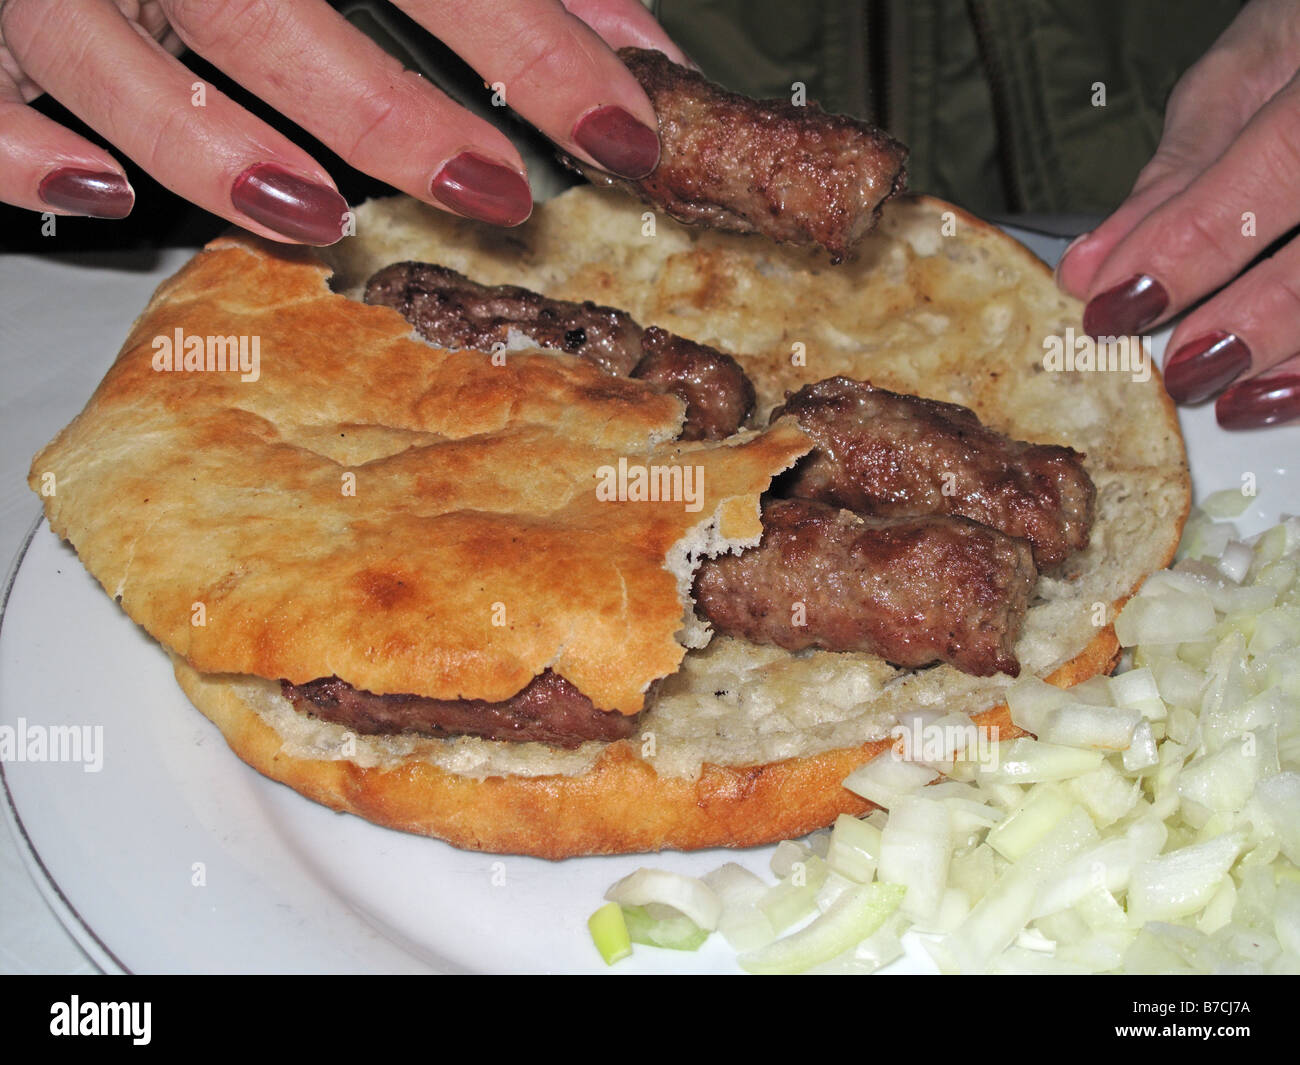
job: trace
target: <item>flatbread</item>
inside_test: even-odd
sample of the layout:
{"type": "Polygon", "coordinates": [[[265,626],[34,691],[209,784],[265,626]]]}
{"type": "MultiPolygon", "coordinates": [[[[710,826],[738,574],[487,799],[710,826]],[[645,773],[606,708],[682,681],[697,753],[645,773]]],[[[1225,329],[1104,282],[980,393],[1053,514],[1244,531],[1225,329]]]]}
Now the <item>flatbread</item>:
{"type": "Polygon", "coordinates": [[[46,512],[109,591],[173,652],[182,688],[251,766],[334,808],[476,849],[548,856],[756,844],[803,833],[867,805],[839,785],[845,774],[877,753],[900,713],[919,708],[959,710],[1012,734],[1003,703],[1007,677],[972,678],[950,667],[899,671],[871,654],[787,653],[717,636],[705,648],[680,614],[689,553],[755,542],[757,493],[808,445],[801,434],[781,429],[689,452],[720,491],[700,513],[601,527],[604,553],[575,546],[597,509],[573,504],[580,519],[548,531],[557,483],[570,490],[611,454],[681,455],[670,443],[681,408],[562,356],[513,351],[506,359],[529,383],[489,389],[489,356],[441,352],[415,339],[396,312],[350,303],[373,270],[403,258],[440,262],[486,284],[515,283],[561,298],[594,300],[738,356],[755,382],[763,415],[790,390],[837,373],[972,407],[987,424],[1020,438],[1083,450],[1099,496],[1091,546],[1041,581],[1016,650],[1024,671],[1067,685],[1112,667],[1119,650],[1109,623],[1143,578],[1173,557],[1191,494],[1175,411],[1156,373],[1052,372],[1043,366],[1044,338],[1082,335],[1080,304],[1056,290],[1046,266],[1005,235],[949,205],[923,198],[891,202],[857,261],[833,268],[815,253],[683,227],[615,194],[580,187],[539,207],[525,226],[503,231],[445,215],[403,197],[362,206],[356,236],[318,254],[335,268],[331,297],[311,253],[274,254],[253,240],[219,242],[162,288],[87,411],[34,462],[33,480],[54,469],[59,487],[46,512]],[[367,690],[503,698],[550,664],[603,705],[629,709],[660,675],[636,739],[567,750],[470,738],[364,737],[293,711],[275,682],[337,675],[367,690]],[[213,401],[208,375],[145,374],[140,353],[161,328],[248,334],[263,331],[263,376],[276,381],[276,403],[255,401],[241,382],[222,418],[193,418],[213,401]],[[524,539],[548,550],[503,559],[507,537],[430,546],[419,535],[431,500],[452,490],[482,515],[535,505],[524,539]],[[497,643],[447,612],[419,625],[443,588],[463,613],[503,601],[470,594],[486,574],[519,571],[556,551],[561,562],[520,576],[510,603],[544,624],[497,643]],[[333,498],[344,465],[384,501],[373,529],[397,530],[394,550],[348,533],[358,519],[333,498]],[[193,631],[194,587],[240,619],[217,631],[193,631]],[[612,557],[637,580],[585,585],[612,557]],[[150,509],[160,480],[172,487],[184,511],[150,509]],[[267,334],[297,352],[281,371],[269,364],[267,334]],[[456,475],[431,473],[425,457],[454,454],[456,475]],[[352,599],[365,573],[381,573],[370,595],[352,599]],[[491,509],[498,479],[511,507],[491,509]],[[502,433],[502,447],[467,447],[502,433]],[[526,460],[544,442],[547,466],[526,460]]]}
{"type": "Polygon", "coordinates": [[[250,237],[215,241],[159,290],[84,412],[35,460],[36,478],[53,473],[56,490],[45,507],[53,530],[73,543],[90,572],[149,633],[199,671],[285,678],[297,684],[335,674],[368,691],[497,701],[508,698],[549,667],[604,709],[638,713],[651,683],[679,668],[685,604],[669,556],[759,542],[758,498],[773,476],[810,448],[806,437],[790,425],[712,445],[672,443],[682,420],[682,404],[630,380],[611,378],[585,361],[526,349],[502,354],[442,351],[412,337],[410,326],[394,311],[356,304],[329,291],[325,265],[250,237]],[[163,351],[212,336],[258,339],[258,370],[160,370],[163,351]],[[596,488],[622,465],[667,470],[680,501],[602,500],[596,488]]]}

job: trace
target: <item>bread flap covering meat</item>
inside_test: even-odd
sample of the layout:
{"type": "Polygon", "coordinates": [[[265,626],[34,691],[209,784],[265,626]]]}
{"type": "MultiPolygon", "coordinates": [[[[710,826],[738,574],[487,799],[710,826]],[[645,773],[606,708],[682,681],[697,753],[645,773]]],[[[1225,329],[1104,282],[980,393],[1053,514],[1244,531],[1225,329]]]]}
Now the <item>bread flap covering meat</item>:
{"type": "Polygon", "coordinates": [[[369,692],[505,700],[550,667],[605,709],[637,713],[652,682],[679,668],[692,557],[759,541],[759,494],[811,445],[791,424],[717,444],[675,444],[682,403],[569,356],[520,349],[501,354],[444,351],[413,337],[409,324],[389,308],[365,306],[330,291],[326,268],[312,254],[244,237],[217,240],[157,291],[86,410],[33,460],[32,486],[52,473],[55,490],[44,497],[50,524],[133,619],[199,672],[307,681],[334,674],[369,692]],[[678,498],[651,502],[635,499],[637,470],[664,471],[678,498]],[[209,350],[224,347],[231,362],[242,337],[248,370],[207,368],[209,350]],[[181,368],[167,369],[167,354],[178,354],[181,368]]]}

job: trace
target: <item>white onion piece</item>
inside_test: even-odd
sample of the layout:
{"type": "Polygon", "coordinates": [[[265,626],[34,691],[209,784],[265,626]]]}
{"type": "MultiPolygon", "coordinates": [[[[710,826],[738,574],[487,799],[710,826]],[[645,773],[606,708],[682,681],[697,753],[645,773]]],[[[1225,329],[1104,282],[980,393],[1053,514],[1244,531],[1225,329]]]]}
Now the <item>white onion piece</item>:
{"type": "Polygon", "coordinates": [[[950,815],[944,803],[917,796],[911,796],[898,801],[890,811],[889,820],[882,834],[878,876],[881,882],[900,885],[908,888],[901,907],[904,913],[918,921],[929,921],[936,917],[947,883],[948,867],[952,852],[950,815]]]}
{"type": "Polygon", "coordinates": [[[1128,894],[1130,918],[1137,922],[1170,920],[1192,914],[1204,907],[1211,899],[1241,850],[1244,841],[1239,833],[1221,835],[1204,843],[1182,848],[1143,862],[1133,872],[1128,894]]]}
{"type": "Polygon", "coordinates": [[[1073,747],[1117,751],[1126,750],[1130,745],[1134,729],[1142,719],[1139,713],[1133,710],[1071,702],[1049,713],[1044,726],[1037,734],[1040,741],[1073,747]]]}
{"type": "Polygon", "coordinates": [[[844,787],[866,799],[888,810],[902,797],[918,790],[936,779],[935,771],[923,765],[903,760],[895,756],[891,749],[878,756],[863,766],[853,771],[844,781],[844,787]]]}
{"type": "Polygon", "coordinates": [[[741,967],[752,973],[783,974],[803,972],[848,950],[879,929],[898,908],[904,894],[904,888],[886,884],[857,885],[840,896],[825,913],[802,929],[761,949],[741,955],[738,959],[741,967]]]}
{"type": "Polygon", "coordinates": [[[882,835],[881,831],[864,821],[846,814],[840,814],[833,828],[826,860],[833,871],[861,883],[870,883],[874,877],[879,860],[882,835]]]}
{"type": "Polygon", "coordinates": [[[1129,748],[1122,753],[1122,764],[1126,772],[1135,773],[1158,764],[1157,743],[1149,720],[1143,720],[1135,730],[1129,748]]]}
{"type": "Polygon", "coordinates": [[[730,862],[712,871],[700,879],[717,895],[724,909],[755,904],[768,891],[768,886],[761,877],[735,862],[730,862]]]}
{"type": "Polygon", "coordinates": [[[1293,865],[1300,865],[1300,772],[1284,772],[1259,782],[1251,801],[1267,820],[1269,829],[1278,838],[1282,852],[1293,865]]]}
{"type": "Polygon", "coordinates": [[[1201,512],[1216,521],[1238,517],[1246,510],[1254,496],[1247,495],[1239,489],[1224,489],[1210,494],[1198,505],[1201,512]]]}
{"type": "Polygon", "coordinates": [[[810,848],[796,841],[782,841],[777,847],[770,861],[770,868],[774,875],[783,879],[791,875],[794,867],[797,863],[805,863],[812,853],[810,848]]]}
{"type": "Polygon", "coordinates": [[[1224,551],[1218,561],[1218,567],[1225,577],[1238,584],[1245,580],[1251,564],[1254,558],[1254,553],[1250,545],[1238,540],[1232,540],[1226,546],[1224,551]]]}
{"type": "Polygon", "coordinates": [[[1063,790],[1055,784],[1040,784],[1030,789],[1021,804],[988,833],[986,844],[1010,861],[1016,861],[1026,853],[1070,812],[1073,804],[1063,790]]]}
{"type": "Polygon", "coordinates": [[[998,758],[995,766],[979,771],[978,778],[983,781],[1030,783],[1065,779],[1097,768],[1103,760],[1103,752],[1096,750],[1083,750],[1021,738],[998,744],[998,758]]]}
{"type": "Polygon", "coordinates": [[[1172,590],[1146,597],[1136,596],[1128,602],[1117,617],[1114,624],[1115,633],[1122,646],[1131,647],[1140,644],[1158,644],[1181,643],[1202,639],[1211,632],[1216,623],[1215,608],[1208,592],[1197,588],[1190,590],[1172,590]]]}
{"type": "Polygon", "coordinates": [[[723,906],[716,893],[702,880],[666,871],[646,868],[638,870],[614,884],[605,894],[606,900],[629,906],[644,906],[654,903],[668,906],[690,918],[700,928],[711,931],[715,929],[723,906]]]}

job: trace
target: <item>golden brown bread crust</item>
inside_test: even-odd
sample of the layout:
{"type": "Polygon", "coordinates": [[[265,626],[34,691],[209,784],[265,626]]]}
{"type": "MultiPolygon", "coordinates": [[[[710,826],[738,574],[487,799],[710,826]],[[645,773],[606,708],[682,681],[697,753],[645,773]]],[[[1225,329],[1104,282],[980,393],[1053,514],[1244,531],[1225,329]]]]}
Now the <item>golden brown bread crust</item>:
{"type": "Polygon", "coordinates": [[[44,500],[50,524],[135,621],[202,672],[250,674],[302,683],[335,673],[365,691],[498,701],[516,694],[547,667],[571,682],[601,709],[637,713],[649,685],[680,666],[683,605],[677,578],[664,564],[672,547],[711,523],[730,542],[757,542],[759,493],[810,444],[791,426],[721,444],[674,444],[682,404],[637,382],[609,377],[581,359],[527,350],[509,353],[501,366],[476,351],[449,353],[411,337],[410,326],[392,309],[360,305],[328,290],[326,267],[302,254],[246,237],[217,240],[161,287],[85,410],[32,463],[33,485],[52,472],[57,492],[44,500]],[[160,372],[154,357],[179,331],[181,337],[248,336],[259,341],[257,380],[229,371],[160,372]],[[656,502],[600,499],[597,475],[621,462],[690,470],[700,497],[656,502]],[[321,440],[322,431],[364,440],[341,462],[321,440]]]}
{"type": "MultiPolygon", "coordinates": [[[[587,855],[753,846],[801,836],[830,823],[841,813],[862,814],[873,805],[841,786],[846,775],[889,747],[889,739],[756,766],[707,765],[695,780],[657,774],[627,740],[609,745],[594,767],[581,775],[464,777],[420,761],[395,769],[360,766],[351,761],[299,758],[284,753],[282,739],[229,684],[200,675],[177,659],[175,673],[187,697],[218,727],[235,753],[254,769],[337,811],[348,812],[389,828],[435,837],[466,849],[558,859],[587,855]]],[[[1080,656],[1046,679],[1065,687],[1113,667],[1119,646],[1108,626],[1080,656]]],[[[1011,722],[1005,704],[975,716],[974,720],[1000,740],[1025,734],[1011,722]]]]}
{"type": "MultiPolygon", "coordinates": [[[[820,277],[798,257],[742,238],[683,232],[662,219],[655,243],[638,241],[640,208],[577,189],[538,211],[528,225],[506,234],[429,213],[415,230],[360,211],[364,241],[339,247],[344,285],[355,285],[375,263],[413,255],[439,259],[486,283],[513,281],[561,298],[587,298],[627,308],[640,319],[741,354],[766,410],[804,382],[854,370],[886,387],[969,404],[989,423],[1027,439],[1064,443],[1088,452],[1102,507],[1093,545],[1072,570],[1044,583],[1045,600],[1031,611],[1022,661],[1066,687],[1113,667],[1119,652],[1112,628],[1077,624],[1097,599],[1109,604],[1108,620],[1148,572],[1170,561],[1190,501],[1174,407],[1158,381],[1118,388],[1112,380],[1034,376],[1026,367],[1037,339],[1031,332],[1078,322],[1078,305],[1057,295],[1047,270],[1029,252],[970,215],[934,201],[907,201],[888,210],[861,262],[820,277]],[[922,247],[942,211],[952,211],[962,236],[951,246],[922,247]],[[808,340],[808,364],[791,363],[790,341],[808,340]]],[[[883,741],[839,742],[841,723],[823,720],[796,736],[794,757],[772,756],[770,717],[748,737],[726,727],[722,753],[758,749],[765,757],[720,757],[706,727],[697,740],[706,767],[699,773],[664,769],[668,722],[661,718],[659,772],[628,742],[610,745],[591,766],[573,771],[504,771],[513,751],[466,773],[422,759],[373,765],[305,754],[272,728],[264,709],[244,697],[239,679],[177,663],[180,685],[247,763],[318,801],[387,826],[444,838],[461,847],[548,857],[762,843],[803,833],[868,805],[839,785],[845,775],[884,747],[883,741]]],[[[318,421],[298,427],[290,445],[351,465],[430,440],[401,419],[380,426],[339,405],[332,385],[318,421]],[[345,423],[348,436],[340,440],[330,419],[345,423]]],[[[1000,702],[943,668],[900,677],[861,656],[844,655],[842,674],[870,673],[874,701],[967,707],[1006,738],[1016,734],[1000,702]]],[[[581,385],[550,367],[537,398],[521,389],[513,400],[534,406],[536,422],[563,417],[565,433],[594,430],[552,397],[581,385]]],[[[128,517],[134,500],[102,494],[86,499],[96,521],[51,507],[51,522],[62,534],[128,517]]],[[[810,701],[821,694],[809,678],[822,659],[785,659],[775,671],[760,658],[754,667],[755,687],[795,680],[810,701]]],[[[112,464],[111,436],[80,441],[112,464]]],[[[647,715],[674,714],[684,696],[677,693],[647,715]]],[[[443,411],[448,418],[474,397],[463,391],[443,411]]],[[[366,380],[359,372],[332,383],[345,390],[366,380]]],[[[710,665],[689,683],[710,690],[710,665]]],[[[104,471],[92,464],[77,473],[92,482],[104,471]]],[[[147,542],[128,570],[149,564],[147,542]]],[[[478,424],[489,424],[491,411],[477,407],[478,424]]]]}

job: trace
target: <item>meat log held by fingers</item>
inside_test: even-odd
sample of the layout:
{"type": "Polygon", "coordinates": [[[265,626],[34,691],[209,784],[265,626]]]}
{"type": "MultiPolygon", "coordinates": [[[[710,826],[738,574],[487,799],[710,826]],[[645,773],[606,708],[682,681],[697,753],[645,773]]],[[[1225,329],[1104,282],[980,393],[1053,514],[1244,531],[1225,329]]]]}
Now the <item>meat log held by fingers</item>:
{"type": "Polygon", "coordinates": [[[693,70],[671,63],[661,52],[627,47],[617,53],[645,90],[657,115],[661,152],[655,171],[640,180],[621,179],[566,155],[564,161],[599,185],[621,188],[685,223],[741,233],[759,233],[779,242],[824,246],[839,263],[873,227],[885,200],[903,189],[906,148],[877,128],[849,116],[828,114],[813,102],[800,105],[781,100],[757,100],[725,90],[693,70]]]}
{"type": "Polygon", "coordinates": [[[599,710],[581,691],[560,676],[547,669],[512,698],[497,703],[478,699],[444,700],[406,694],[377,694],[355,688],[335,676],[297,685],[282,680],[282,691],[297,710],[343,725],[356,733],[369,735],[410,733],[438,737],[465,735],[517,742],[536,741],[563,748],[574,748],[588,740],[612,741],[633,734],[638,716],[599,710]]]}
{"type": "Polygon", "coordinates": [[[495,345],[506,343],[512,328],[542,347],[561,350],[593,362],[609,374],[643,379],[653,388],[677,395],[686,405],[686,418],[680,440],[718,440],[734,434],[747,420],[755,402],[754,388],[739,363],[729,355],[653,326],[644,330],[625,312],[588,301],[580,303],[549,298],[518,286],[483,286],[448,268],[430,263],[400,262],[381,269],[367,282],[365,302],[392,307],[404,316],[426,340],[446,348],[491,351],[495,345]]]}
{"type": "Polygon", "coordinates": [[[971,675],[1019,674],[1019,663],[1013,650],[1036,578],[1029,544],[963,518],[944,516],[916,519],[865,518],[816,501],[798,499],[768,501],[763,510],[763,537],[758,547],[705,561],[697,572],[694,589],[698,612],[720,632],[794,651],[806,648],[874,653],[897,665],[914,668],[944,661],[971,675]]]}
{"type": "Polygon", "coordinates": [[[1081,462],[1083,456],[1067,447],[1017,442],[982,425],[974,412],[962,406],[876,389],[869,384],[837,376],[800,389],[772,412],[771,421],[790,414],[818,446],[779,484],[779,494],[814,499],[874,516],[960,515],[1031,542],[1037,567],[1047,570],[1088,544],[1096,491],[1081,462]]]}

